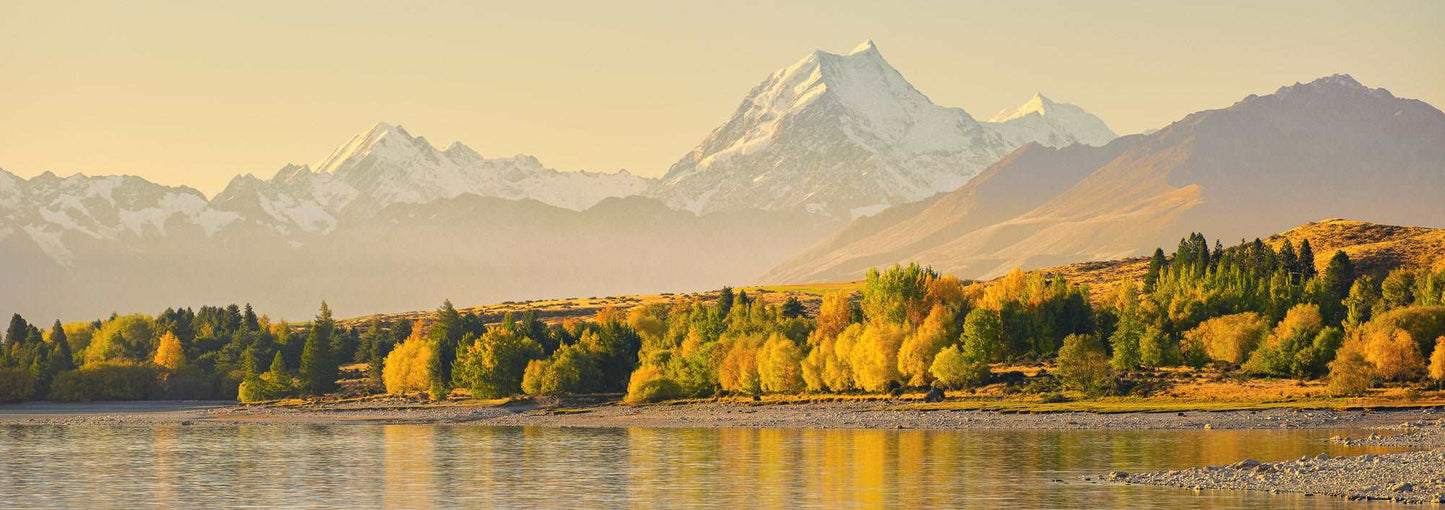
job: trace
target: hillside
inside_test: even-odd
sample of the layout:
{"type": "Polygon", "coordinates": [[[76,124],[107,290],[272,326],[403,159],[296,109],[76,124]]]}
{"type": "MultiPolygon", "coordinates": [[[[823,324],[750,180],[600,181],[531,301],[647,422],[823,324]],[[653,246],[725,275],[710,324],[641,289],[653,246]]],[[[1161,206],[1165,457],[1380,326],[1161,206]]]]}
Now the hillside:
{"type": "Polygon", "coordinates": [[[1193,231],[1227,240],[1265,236],[1317,218],[1344,216],[1381,223],[1445,226],[1445,134],[1445,113],[1424,102],[1394,97],[1388,90],[1363,86],[1348,76],[1339,75],[1285,87],[1268,96],[1249,96],[1227,108],[1194,113],[1152,134],[1121,138],[1104,147],[1072,147],[1061,149],[1027,146],[999,162],[973,182],[908,214],[890,216],[888,225],[855,225],[851,230],[815,246],[768,273],[777,282],[801,282],[857,278],[867,266],[914,261],[966,277],[989,278],[1019,267],[1028,269],[1144,255],[1193,231]],[[1029,198],[985,202],[975,195],[1029,198]]]}

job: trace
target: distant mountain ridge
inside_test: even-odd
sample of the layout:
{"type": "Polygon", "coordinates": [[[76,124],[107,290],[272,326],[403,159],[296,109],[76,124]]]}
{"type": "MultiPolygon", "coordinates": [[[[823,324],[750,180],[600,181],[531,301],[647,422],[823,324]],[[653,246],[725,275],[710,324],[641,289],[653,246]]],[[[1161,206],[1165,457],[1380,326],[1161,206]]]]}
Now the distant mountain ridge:
{"type": "Polygon", "coordinates": [[[1040,95],[1020,108],[1020,114],[995,123],[979,122],[962,109],[936,105],[886,62],[872,41],[866,41],[845,55],[817,51],[774,73],[748,93],[734,115],[670,168],[647,193],[674,207],[699,212],[747,209],[777,210],[802,209],[845,219],[875,213],[885,208],[958,188],[988,165],[1023,144],[1033,142],[1051,146],[1106,143],[1115,136],[1098,118],[1075,106],[1050,102],[1040,95]]]}
{"type": "Polygon", "coordinates": [[[1058,149],[1030,145],[1003,159],[967,186],[885,222],[858,223],[769,272],[763,279],[780,283],[855,279],[867,266],[915,261],[966,277],[988,278],[1020,266],[1026,269],[1140,255],[1194,231],[1222,239],[1254,238],[1322,217],[1350,217],[1373,222],[1427,226],[1445,226],[1445,113],[1421,101],[1397,98],[1384,89],[1367,88],[1345,74],[1280,88],[1272,95],[1247,97],[1227,108],[1197,112],[1154,133],[1121,138],[1103,147],[1077,146],[1058,149]],[[1028,198],[987,203],[985,196],[1017,196],[1028,198]]]}

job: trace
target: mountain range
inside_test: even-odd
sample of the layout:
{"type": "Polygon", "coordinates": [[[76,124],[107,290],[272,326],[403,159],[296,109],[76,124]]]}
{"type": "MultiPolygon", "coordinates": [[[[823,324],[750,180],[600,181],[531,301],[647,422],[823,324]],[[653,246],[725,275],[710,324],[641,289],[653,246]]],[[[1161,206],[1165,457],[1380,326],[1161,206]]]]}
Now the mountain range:
{"type": "Polygon", "coordinates": [[[869,267],[914,260],[970,278],[993,277],[1015,267],[1033,268],[1143,254],[1196,230],[1224,240],[1264,235],[1311,220],[1338,217],[1405,225],[1445,226],[1445,115],[1433,107],[1337,75],[1245,99],[1230,107],[1196,113],[1153,133],[1118,137],[1094,114],[1039,95],[982,123],[963,110],[935,105],[885,61],[874,44],[866,42],[845,55],[817,51],[771,75],[749,93],[733,115],[656,180],[630,174],[551,170],[530,155],[488,158],[457,142],[442,149],[396,125],[379,122],[312,165],[287,165],[268,179],[239,175],[216,197],[131,176],[39,175],[25,180],[0,169],[0,312],[70,319],[205,303],[245,302],[287,317],[307,317],[324,298],[343,315],[421,309],[447,297],[463,303],[608,294],[687,291],[754,282],[802,282],[855,279],[869,267]]]}
{"type": "Polygon", "coordinates": [[[1152,134],[1121,137],[1101,147],[1078,145],[1058,149],[1030,143],[996,163],[966,185],[943,196],[884,213],[878,218],[857,222],[769,272],[763,280],[779,282],[825,281],[856,278],[873,266],[913,260],[966,277],[989,278],[1021,266],[1026,269],[1147,254],[1193,231],[1228,241],[1265,235],[1310,221],[1334,217],[1391,224],[1445,226],[1445,113],[1424,102],[1396,97],[1385,89],[1365,87],[1348,75],[1337,75],[1284,87],[1267,96],[1249,96],[1227,108],[1194,113],[1152,134]]]}

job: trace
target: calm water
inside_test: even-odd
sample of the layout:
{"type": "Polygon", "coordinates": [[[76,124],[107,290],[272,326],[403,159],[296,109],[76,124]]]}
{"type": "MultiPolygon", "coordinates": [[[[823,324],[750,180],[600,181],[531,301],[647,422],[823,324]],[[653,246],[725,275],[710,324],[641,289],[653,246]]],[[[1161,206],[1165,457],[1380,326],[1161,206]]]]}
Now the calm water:
{"type": "Polygon", "coordinates": [[[1268,461],[1321,453],[1354,454],[1385,450],[1327,445],[1328,431],[1057,432],[690,429],[572,429],[413,425],[205,425],[193,426],[0,426],[0,508],[149,508],[281,507],[396,508],[876,508],[1334,508],[1346,505],[1341,499],[1222,491],[1200,494],[1174,489],[1095,485],[1079,479],[1113,470],[1141,471],[1226,463],[1247,457],[1268,461]]]}

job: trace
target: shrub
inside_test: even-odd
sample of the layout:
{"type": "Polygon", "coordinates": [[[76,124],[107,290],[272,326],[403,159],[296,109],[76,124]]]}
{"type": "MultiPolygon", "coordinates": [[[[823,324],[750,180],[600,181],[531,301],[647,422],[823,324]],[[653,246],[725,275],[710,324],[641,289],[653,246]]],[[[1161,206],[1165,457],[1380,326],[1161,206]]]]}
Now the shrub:
{"type": "Polygon", "coordinates": [[[430,362],[433,355],[433,346],[431,341],[421,336],[414,335],[396,347],[386,356],[383,367],[383,380],[387,392],[391,394],[399,394],[427,390],[431,383],[430,362]]]}
{"type": "Polygon", "coordinates": [[[1109,359],[1102,344],[1095,337],[1084,335],[1070,335],[1065,338],[1058,356],[1057,376],[1065,386],[1092,395],[1098,395],[1107,389],[1111,382],[1109,359]]]}
{"type": "Polygon", "coordinates": [[[1329,365],[1330,370],[1328,388],[1331,393],[1338,396],[1351,396],[1362,395],[1375,384],[1375,368],[1358,353],[1349,352],[1343,354],[1329,365]]]}
{"type": "Polygon", "coordinates": [[[1258,313],[1248,312],[1212,318],[1203,322],[1197,327],[1184,334],[1186,343],[1192,343],[1201,348],[1204,355],[1211,360],[1235,364],[1242,364],[1268,334],[1268,324],[1258,313]]]}
{"type": "Polygon", "coordinates": [[[35,391],[36,378],[25,368],[0,368],[0,402],[19,401],[29,399],[35,391]]]}
{"type": "Polygon", "coordinates": [[[983,384],[989,374],[988,363],[969,358],[958,346],[951,346],[939,352],[935,357],[930,369],[930,373],[940,384],[952,389],[960,389],[973,388],[983,384]]]}
{"type": "Polygon", "coordinates": [[[154,367],[130,363],[114,362],[102,362],[58,374],[52,383],[51,398],[56,400],[73,401],[118,400],[141,400],[149,398],[157,388],[157,373],[154,367]]]}
{"type": "Polygon", "coordinates": [[[628,390],[624,400],[629,403],[650,402],[679,398],[682,396],[682,388],[673,380],[665,376],[659,367],[645,366],[637,369],[632,373],[629,379],[628,390]]]}

